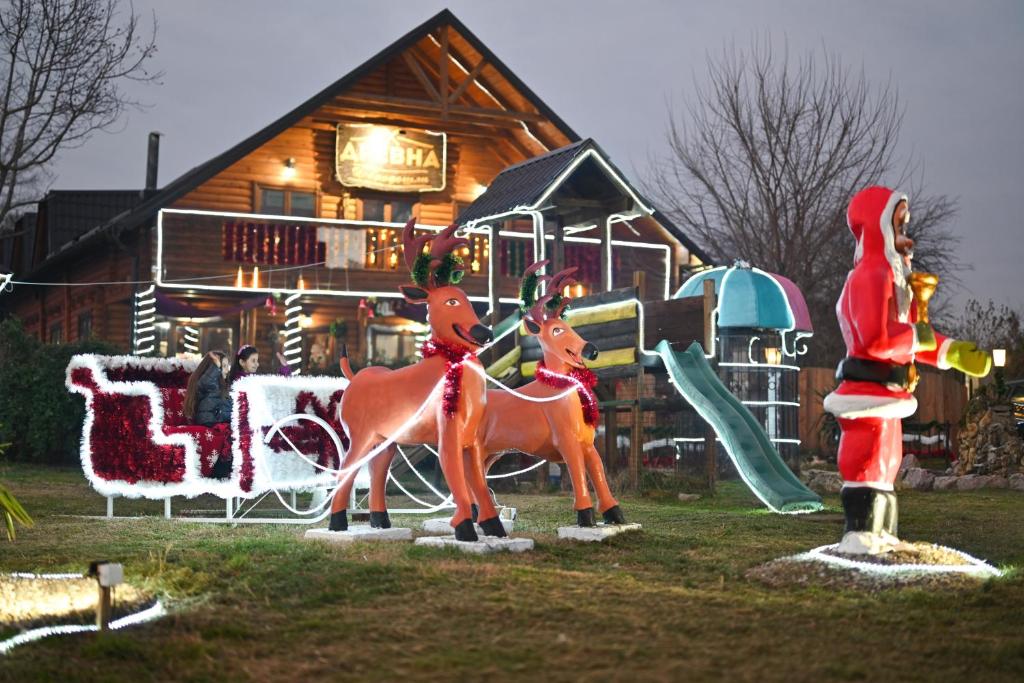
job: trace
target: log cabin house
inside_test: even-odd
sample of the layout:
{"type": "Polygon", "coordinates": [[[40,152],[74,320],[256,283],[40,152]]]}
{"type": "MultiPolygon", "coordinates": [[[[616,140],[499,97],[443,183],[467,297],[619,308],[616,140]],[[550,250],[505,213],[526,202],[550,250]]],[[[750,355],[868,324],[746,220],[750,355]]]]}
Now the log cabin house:
{"type": "Polygon", "coordinates": [[[54,191],[21,219],[13,237],[0,241],[0,267],[24,282],[57,283],[53,286],[18,285],[0,303],[40,340],[57,343],[91,337],[108,341],[131,353],[166,356],[254,344],[273,365],[277,350],[304,370],[318,371],[333,362],[343,341],[356,362],[401,364],[415,353],[417,335],[424,331],[420,312],[403,302],[396,287],[409,279],[399,249],[401,226],[412,216],[427,229],[458,222],[468,228],[471,244],[462,255],[469,269],[463,284],[481,312],[496,321],[515,307],[519,275],[537,257],[580,267],[576,296],[641,283],[645,299],[666,299],[691,269],[707,261],[703,252],[642,197],[594,141],[581,138],[447,9],[419,25],[348,74],[253,135],[160,188],[155,181],[159,139],[151,134],[146,185],[142,191],[54,191]]]}

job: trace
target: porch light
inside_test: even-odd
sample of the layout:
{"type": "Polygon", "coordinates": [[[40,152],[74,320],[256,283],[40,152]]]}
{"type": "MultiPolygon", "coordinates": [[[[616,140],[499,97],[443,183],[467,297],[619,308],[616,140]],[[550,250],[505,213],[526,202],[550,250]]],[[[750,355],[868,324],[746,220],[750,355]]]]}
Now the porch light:
{"type": "Polygon", "coordinates": [[[260,284],[259,279],[259,270],[258,266],[254,266],[252,273],[252,288],[259,288],[260,284]]]}
{"type": "Polygon", "coordinates": [[[780,365],[782,357],[781,349],[776,347],[766,347],[764,351],[766,363],[770,365],[780,365]]]}
{"type": "Polygon", "coordinates": [[[993,365],[997,368],[1001,368],[1005,367],[1007,354],[1006,349],[995,349],[992,351],[993,361],[993,365]]]}
{"type": "Polygon", "coordinates": [[[300,317],[299,324],[301,328],[308,328],[312,326],[313,322],[312,317],[303,313],[300,317]]]}
{"type": "Polygon", "coordinates": [[[239,266],[237,272],[235,284],[235,288],[244,288],[244,280],[243,271],[241,266],[239,266]]]}
{"type": "Polygon", "coordinates": [[[285,160],[283,169],[282,170],[282,177],[286,180],[292,180],[296,175],[296,161],[294,157],[290,157],[285,160]]]}
{"type": "Polygon", "coordinates": [[[296,285],[297,289],[303,290],[306,289],[306,285],[303,276],[300,274],[298,277],[297,283],[296,285]]]}

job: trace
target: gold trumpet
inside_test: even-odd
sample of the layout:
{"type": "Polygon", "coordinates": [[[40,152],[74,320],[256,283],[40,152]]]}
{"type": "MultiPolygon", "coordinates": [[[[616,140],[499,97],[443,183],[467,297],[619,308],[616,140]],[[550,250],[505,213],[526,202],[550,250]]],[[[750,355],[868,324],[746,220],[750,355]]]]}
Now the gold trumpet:
{"type": "Polygon", "coordinates": [[[911,287],[917,308],[917,318],[918,322],[929,323],[928,312],[928,304],[936,289],[939,281],[938,276],[930,273],[916,272],[912,272],[909,277],[909,286],[911,287]]]}

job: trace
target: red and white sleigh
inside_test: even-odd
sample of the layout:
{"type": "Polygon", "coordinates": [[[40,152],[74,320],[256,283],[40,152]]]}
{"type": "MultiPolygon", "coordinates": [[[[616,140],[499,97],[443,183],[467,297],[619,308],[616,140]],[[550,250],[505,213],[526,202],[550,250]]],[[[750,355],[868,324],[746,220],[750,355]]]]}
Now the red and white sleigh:
{"type": "Polygon", "coordinates": [[[250,510],[269,493],[289,493],[294,513],[296,493],[314,491],[314,501],[337,483],[332,471],[340,467],[339,449],[347,446],[341,426],[336,422],[337,407],[348,381],[343,378],[257,375],[242,378],[232,386],[233,418],[230,426],[211,428],[187,424],[182,412],[185,388],[196,363],[190,360],[94,355],[74,355],[66,371],[68,390],[85,396],[86,412],[80,451],[84,472],[94,488],[108,499],[107,515],[112,517],[114,496],[165,500],[165,515],[170,517],[172,497],[212,494],[227,500],[225,517],[216,521],[248,521],[242,508],[248,502],[250,510]]]}

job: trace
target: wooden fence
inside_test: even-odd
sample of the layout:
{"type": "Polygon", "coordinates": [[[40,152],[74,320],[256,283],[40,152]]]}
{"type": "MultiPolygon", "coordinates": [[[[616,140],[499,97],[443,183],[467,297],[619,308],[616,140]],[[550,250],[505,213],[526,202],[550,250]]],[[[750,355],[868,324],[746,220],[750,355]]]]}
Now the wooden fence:
{"type": "MultiPolygon", "coordinates": [[[[943,371],[919,365],[921,380],[915,392],[918,403],[918,410],[909,420],[916,422],[948,422],[951,426],[951,441],[955,450],[958,423],[963,413],[967,400],[967,394],[963,376],[959,372],[943,371]]],[[[808,367],[801,370],[799,382],[800,406],[799,424],[802,449],[825,454],[827,450],[822,442],[820,429],[823,415],[822,403],[824,396],[836,386],[834,368],[808,367]]]]}

